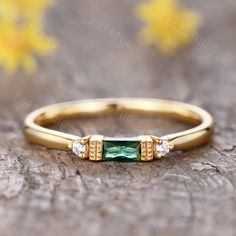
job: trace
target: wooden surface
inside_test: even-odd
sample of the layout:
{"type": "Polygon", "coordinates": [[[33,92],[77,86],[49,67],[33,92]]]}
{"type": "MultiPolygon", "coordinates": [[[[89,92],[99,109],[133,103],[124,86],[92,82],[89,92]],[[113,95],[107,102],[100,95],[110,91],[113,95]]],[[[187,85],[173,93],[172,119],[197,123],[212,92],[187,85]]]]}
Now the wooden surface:
{"type": "MultiPolygon", "coordinates": [[[[236,15],[236,3],[232,0],[225,0],[223,5],[221,0],[184,1],[188,5],[202,12],[204,23],[195,44],[171,58],[165,59],[157,54],[155,49],[142,47],[136,40],[136,34],[140,25],[133,14],[136,1],[126,0],[113,1],[105,0],[60,0],[50,13],[48,19],[48,31],[57,37],[61,44],[60,52],[52,58],[41,60],[39,73],[35,76],[16,75],[11,77],[1,74],[0,84],[0,236],[23,236],[27,235],[62,236],[68,235],[105,236],[115,235],[140,236],[153,235],[234,236],[236,232],[236,108],[236,33],[235,29],[236,15]],[[81,161],[66,153],[29,145],[22,136],[22,122],[27,113],[38,107],[52,103],[91,97],[153,97],[177,100],[199,105],[211,112],[216,122],[216,131],[213,142],[207,146],[154,162],[146,163],[122,163],[112,162],[94,163],[87,161],[81,161]]],[[[109,135],[130,135],[142,133],[150,133],[161,134],[186,128],[186,126],[176,122],[151,118],[144,119],[126,114],[122,114],[115,119],[111,117],[61,123],[57,125],[58,129],[78,134],[101,133],[109,135]]]]}

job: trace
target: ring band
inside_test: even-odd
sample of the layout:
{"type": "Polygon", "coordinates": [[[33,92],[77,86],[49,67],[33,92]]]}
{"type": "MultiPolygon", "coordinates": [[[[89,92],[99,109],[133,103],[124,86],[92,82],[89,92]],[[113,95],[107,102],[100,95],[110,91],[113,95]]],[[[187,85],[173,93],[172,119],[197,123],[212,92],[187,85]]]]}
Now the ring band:
{"type": "Polygon", "coordinates": [[[113,99],[100,99],[82,100],[46,106],[31,113],[26,117],[24,124],[24,132],[28,141],[50,148],[68,151],[73,151],[79,158],[88,159],[96,161],[105,160],[124,160],[147,161],[159,158],[173,151],[188,149],[205,143],[210,140],[213,132],[213,120],[210,114],[206,111],[198,107],[184,103],[165,100],[136,98],[115,98],[113,99]],[[93,116],[109,114],[117,114],[121,112],[158,115],[176,119],[190,123],[196,126],[195,127],[184,131],[159,137],[152,135],[144,135],[128,138],[110,138],[99,135],[89,135],[85,137],[81,137],[61,132],[46,128],[47,125],[59,122],[65,119],[75,117],[93,116]]]}

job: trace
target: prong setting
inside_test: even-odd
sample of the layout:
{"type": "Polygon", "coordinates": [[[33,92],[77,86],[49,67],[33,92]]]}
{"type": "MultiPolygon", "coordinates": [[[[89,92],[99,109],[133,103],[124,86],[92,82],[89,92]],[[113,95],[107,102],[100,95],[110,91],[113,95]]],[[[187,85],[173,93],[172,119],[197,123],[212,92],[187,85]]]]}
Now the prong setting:
{"type": "Polygon", "coordinates": [[[79,158],[84,159],[88,158],[89,156],[89,138],[87,137],[83,138],[81,138],[77,140],[72,143],[72,149],[73,153],[79,157],[79,158]]]}
{"type": "Polygon", "coordinates": [[[167,139],[157,138],[156,140],[155,138],[154,151],[154,157],[156,158],[160,158],[165,156],[174,148],[172,144],[171,146],[169,142],[167,139]]]}

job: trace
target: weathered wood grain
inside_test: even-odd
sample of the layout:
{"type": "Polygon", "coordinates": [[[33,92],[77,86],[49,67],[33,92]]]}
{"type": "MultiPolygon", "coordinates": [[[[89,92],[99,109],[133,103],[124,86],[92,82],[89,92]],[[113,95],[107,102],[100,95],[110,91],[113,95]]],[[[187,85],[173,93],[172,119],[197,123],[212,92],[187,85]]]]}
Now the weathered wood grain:
{"type": "MultiPolygon", "coordinates": [[[[29,235],[59,236],[72,235],[100,236],[121,235],[134,236],[153,235],[234,236],[236,232],[236,115],[236,50],[235,46],[236,36],[235,26],[236,16],[236,6],[233,0],[222,1],[216,0],[185,1],[189,6],[193,6],[203,14],[204,24],[195,44],[172,58],[163,59],[153,48],[142,47],[136,40],[136,33],[139,26],[133,12],[137,1],[79,0],[60,0],[48,16],[48,31],[54,34],[61,43],[60,51],[53,58],[42,60],[40,73],[35,76],[18,75],[12,77],[1,74],[0,86],[0,231],[2,236],[29,235]],[[172,157],[149,163],[125,163],[109,162],[95,163],[79,160],[66,153],[29,145],[22,136],[22,122],[27,113],[38,107],[52,103],[91,97],[156,97],[183,101],[202,106],[211,112],[216,121],[216,134],[212,143],[204,147],[172,157]]],[[[185,128],[183,124],[152,118],[144,119],[123,114],[114,119],[110,117],[61,123],[56,128],[80,134],[101,133],[109,135],[124,135],[144,133],[164,133],[185,128]]]]}

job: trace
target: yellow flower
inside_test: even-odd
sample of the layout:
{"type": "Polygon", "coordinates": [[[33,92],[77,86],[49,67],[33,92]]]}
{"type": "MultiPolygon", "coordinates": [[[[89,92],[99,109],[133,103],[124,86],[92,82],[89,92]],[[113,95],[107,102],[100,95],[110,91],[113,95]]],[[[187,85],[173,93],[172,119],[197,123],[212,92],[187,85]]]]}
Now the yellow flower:
{"type": "Polygon", "coordinates": [[[48,6],[52,5],[53,0],[0,0],[0,18],[8,19],[12,19],[20,17],[23,18],[32,18],[36,19],[41,16],[45,8],[50,7],[48,6]]]}
{"type": "Polygon", "coordinates": [[[50,53],[54,51],[56,45],[53,39],[46,37],[42,35],[38,28],[33,25],[28,29],[22,27],[10,21],[0,22],[0,30],[1,34],[0,41],[0,63],[6,71],[11,73],[15,72],[18,68],[22,67],[26,72],[30,73],[35,71],[36,67],[36,62],[34,58],[35,55],[45,55],[50,53]]]}
{"type": "Polygon", "coordinates": [[[176,0],[149,0],[149,1],[140,5],[137,10],[139,18],[145,22],[145,26],[141,33],[141,37],[144,42],[148,44],[156,44],[164,54],[170,54],[174,52],[179,48],[184,45],[188,44],[193,38],[196,32],[200,22],[200,18],[198,14],[192,11],[185,9],[181,8],[176,0]]]}

